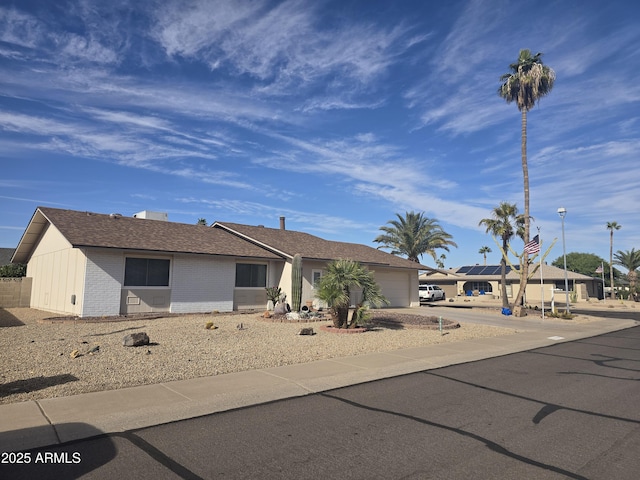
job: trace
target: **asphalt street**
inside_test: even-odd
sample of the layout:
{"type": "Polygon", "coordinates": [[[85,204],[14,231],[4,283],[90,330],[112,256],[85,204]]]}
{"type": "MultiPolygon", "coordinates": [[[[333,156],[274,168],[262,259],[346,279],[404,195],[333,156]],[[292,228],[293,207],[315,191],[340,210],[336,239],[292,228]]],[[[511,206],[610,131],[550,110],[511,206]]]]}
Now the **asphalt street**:
{"type": "Polygon", "coordinates": [[[30,463],[0,463],[0,478],[66,478],[305,479],[638,479],[640,464],[640,326],[604,335],[509,355],[392,378],[153,427],[100,436],[87,440],[28,451],[30,463]]]}

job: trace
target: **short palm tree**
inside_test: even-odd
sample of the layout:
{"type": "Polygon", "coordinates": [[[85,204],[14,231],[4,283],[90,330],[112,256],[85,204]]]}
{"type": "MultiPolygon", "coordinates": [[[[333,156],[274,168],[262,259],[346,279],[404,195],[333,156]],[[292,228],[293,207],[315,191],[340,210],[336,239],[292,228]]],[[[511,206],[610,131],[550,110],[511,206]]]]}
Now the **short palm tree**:
{"type": "Polygon", "coordinates": [[[380,286],[376,283],[373,273],[358,262],[346,259],[338,259],[327,264],[326,270],[318,282],[316,289],[316,297],[326,303],[330,310],[335,328],[344,328],[355,327],[358,320],[363,318],[363,312],[369,305],[380,306],[388,303],[387,299],[381,293],[380,286]],[[349,325],[348,316],[352,289],[361,289],[361,300],[356,306],[354,317],[349,325]]]}
{"type": "Polygon", "coordinates": [[[501,202],[491,213],[491,218],[482,219],[478,225],[486,227],[486,232],[502,240],[501,278],[502,300],[502,304],[505,308],[509,307],[506,285],[506,272],[507,256],[509,244],[512,238],[516,235],[520,237],[524,236],[524,216],[519,214],[516,204],[512,204],[507,202],[501,202]]]}
{"type": "Polygon", "coordinates": [[[609,265],[610,285],[611,289],[610,296],[611,299],[615,299],[614,279],[613,258],[613,236],[614,230],[618,230],[623,226],[618,224],[615,220],[614,222],[607,222],[606,228],[610,231],[610,260],[609,265]]]}
{"type": "Polygon", "coordinates": [[[456,243],[452,240],[452,236],[443,230],[436,219],[430,219],[422,214],[424,213],[406,212],[404,217],[396,213],[397,220],[392,220],[379,229],[385,233],[375,238],[374,242],[382,244],[381,248],[390,248],[393,255],[405,255],[410,261],[419,262],[422,255],[426,253],[432,256],[436,264],[438,258],[435,249],[441,249],[449,251],[449,246],[457,247],[456,243]]]}
{"type": "Polygon", "coordinates": [[[207,226],[207,220],[204,218],[199,218],[196,224],[198,225],[202,225],[207,226]]]}
{"type": "Polygon", "coordinates": [[[629,281],[630,292],[635,298],[636,292],[636,287],[638,275],[637,271],[640,267],[640,250],[631,249],[631,250],[624,251],[618,250],[614,255],[614,263],[625,267],[628,271],[627,277],[629,281]]]}
{"type": "MultiPolygon", "coordinates": [[[[529,182],[527,155],[527,114],[541,98],[549,94],[553,87],[555,80],[555,72],[549,67],[543,64],[541,59],[542,53],[532,54],[527,48],[519,51],[518,61],[509,65],[510,71],[499,78],[502,84],[497,93],[508,103],[515,102],[521,114],[521,158],[524,186],[524,232],[523,239],[526,245],[530,239],[530,219],[529,182]]],[[[514,303],[519,306],[524,293],[528,279],[528,253],[524,251],[520,275],[520,287],[514,303]]]]}
{"type": "Polygon", "coordinates": [[[479,249],[478,253],[482,254],[484,259],[484,265],[486,265],[487,259],[487,253],[491,253],[492,252],[491,248],[487,246],[484,246],[479,249]]]}

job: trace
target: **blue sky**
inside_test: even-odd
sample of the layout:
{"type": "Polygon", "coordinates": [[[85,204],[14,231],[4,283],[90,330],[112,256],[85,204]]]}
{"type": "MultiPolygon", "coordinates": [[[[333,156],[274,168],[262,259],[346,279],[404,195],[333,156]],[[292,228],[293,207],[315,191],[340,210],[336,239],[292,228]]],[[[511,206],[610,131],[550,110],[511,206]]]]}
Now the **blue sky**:
{"type": "MultiPolygon", "coordinates": [[[[614,234],[614,250],[640,249],[640,173],[637,168],[640,148],[640,5],[629,1],[572,0],[387,1],[363,0],[96,1],[0,0],[0,247],[15,247],[37,205],[129,215],[144,209],[167,212],[171,221],[195,223],[197,218],[278,227],[279,216],[286,216],[288,229],[304,231],[330,239],[372,245],[380,226],[404,211],[420,211],[437,220],[459,245],[446,254],[446,268],[483,262],[478,248],[490,246],[489,263],[499,263],[498,247],[477,223],[503,200],[523,205],[519,110],[498,97],[499,78],[524,48],[544,53],[543,60],[558,76],[553,91],[528,115],[528,143],[533,231],[539,226],[544,245],[558,237],[548,262],[562,255],[560,205],[568,210],[565,222],[567,251],[586,252],[609,258],[609,236],[605,223],[616,220],[623,228],[614,234]]],[[[422,263],[435,265],[428,255],[422,263]]]]}

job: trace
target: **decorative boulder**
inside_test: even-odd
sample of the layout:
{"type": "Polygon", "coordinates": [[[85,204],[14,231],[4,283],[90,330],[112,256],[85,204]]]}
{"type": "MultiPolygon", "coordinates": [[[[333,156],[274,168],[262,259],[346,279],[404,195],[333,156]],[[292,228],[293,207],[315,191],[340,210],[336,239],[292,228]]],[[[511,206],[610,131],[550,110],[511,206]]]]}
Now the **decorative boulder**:
{"type": "Polygon", "coordinates": [[[315,335],[313,328],[309,327],[304,327],[306,328],[302,328],[299,332],[299,335],[315,335]]]}
{"type": "Polygon", "coordinates": [[[123,338],[123,346],[128,347],[134,347],[141,346],[149,344],[149,338],[146,332],[138,332],[127,335],[123,338]]]}
{"type": "Polygon", "coordinates": [[[283,303],[278,303],[280,304],[277,304],[274,310],[274,314],[277,315],[285,315],[288,311],[287,304],[283,303]]]}

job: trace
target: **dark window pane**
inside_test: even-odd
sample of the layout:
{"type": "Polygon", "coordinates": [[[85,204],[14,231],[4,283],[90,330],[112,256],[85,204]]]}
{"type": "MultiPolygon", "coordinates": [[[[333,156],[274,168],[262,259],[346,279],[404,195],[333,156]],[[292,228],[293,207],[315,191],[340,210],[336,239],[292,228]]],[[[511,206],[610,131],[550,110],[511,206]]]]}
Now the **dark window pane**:
{"type": "Polygon", "coordinates": [[[266,287],[266,265],[250,264],[236,264],[236,287],[266,287]]]}
{"type": "Polygon", "coordinates": [[[169,286],[169,269],[170,261],[165,259],[148,259],[147,284],[149,286],[169,286]]]}
{"type": "Polygon", "coordinates": [[[254,275],[252,275],[252,279],[253,285],[251,286],[258,287],[266,287],[266,265],[254,265],[254,275]]]}
{"type": "Polygon", "coordinates": [[[138,258],[126,258],[125,271],[125,277],[124,286],[142,286],[146,285],[147,260],[138,258]]]}
{"type": "Polygon", "coordinates": [[[245,264],[236,264],[236,287],[248,287],[252,285],[250,285],[251,275],[251,265],[245,264]]]}

